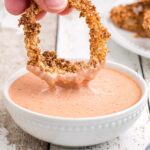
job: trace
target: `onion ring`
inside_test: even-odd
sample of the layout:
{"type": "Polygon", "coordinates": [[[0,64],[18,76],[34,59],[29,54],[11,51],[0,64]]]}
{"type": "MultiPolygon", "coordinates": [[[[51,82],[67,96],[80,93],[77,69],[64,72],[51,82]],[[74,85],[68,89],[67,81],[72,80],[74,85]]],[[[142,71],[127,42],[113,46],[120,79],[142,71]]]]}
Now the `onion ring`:
{"type": "Polygon", "coordinates": [[[110,17],[113,23],[119,27],[132,32],[135,32],[137,37],[150,37],[150,23],[149,25],[150,19],[150,0],[140,0],[140,1],[130,4],[125,5],[121,5],[113,8],[110,13],[110,17]]]}
{"type": "Polygon", "coordinates": [[[30,71],[39,76],[47,82],[50,86],[54,86],[56,85],[64,87],[69,87],[75,84],[79,85],[86,81],[93,79],[97,71],[100,67],[99,66],[105,62],[105,59],[107,52],[106,42],[110,36],[110,35],[106,29],[100,22],[100,17],[96,10],[95,6],[93,5],[92,4],[90,0],[69,0],[69,7],[72,7],[80,11],[80,17],[84,17],[86,18],[86,22],[88,26],[90,29],[90,58],[89,62],[79,61],[74,62],[66,60],[61,58],[57,58],[56,52],[54,51],[46,51],[42,53],[41,54],[41,49],[39,47],[40,40],[38,36],[40,32],[41,25],[40,24],[36,22],[36,15],[40,13],[42,11],[38,5],[33,1],[31,1],[31,5],[21,17],[19,20],[19,26],[22,25],[24,26],[24,40],[27,51],[28,60],[27,67],[30,71]],[[86,74],[90,72],[91,72],[90,77],[86,74]],[[70,77],[69,81],[68,79],[68,74],[70,77]],[[92,74],[93,71],[93,76],[92,74]]]}

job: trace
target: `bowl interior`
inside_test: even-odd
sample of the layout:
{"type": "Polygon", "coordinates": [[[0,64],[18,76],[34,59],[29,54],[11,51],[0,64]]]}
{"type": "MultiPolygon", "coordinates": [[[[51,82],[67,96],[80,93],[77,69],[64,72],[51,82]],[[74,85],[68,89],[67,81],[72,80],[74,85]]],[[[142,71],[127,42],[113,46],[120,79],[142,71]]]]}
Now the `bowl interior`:
{"type": "Polygon", "coordinates": [[[18,109],[22,110],[20,111],[25,111],[26,113],[30,113],[30,114],[47,118],[57,119],[74,120],[78,121],[83,120],[96,119],[100,119],[114,117],[121,114],[125,114],[126,112],[131,110],[139,105],[147,98],[148,92],[147,86],[143,78],[137,73],[133,70],[127,67],[117,63],[111,62],[107,61],[109,62],[106,62],[106,66],[115,70],[117,70],[121,72],[126,74],[134,80],[135,80],[141,89],[142,93],[141,99],[134,105],[124,110],[115,113],[102,116],[95,117],[83,118],[68,118],[60,117],[50,116],[46,115],[31,111],[18,105],[10,98],[9,93],[9,89],[12,83],[18,78],[28,72],[26,69],[27,68],[23,68],[18,71],[11,76],[6,82],[4,86],[4,93],[5,99],[8,103],[12,105],[18,109]]]}

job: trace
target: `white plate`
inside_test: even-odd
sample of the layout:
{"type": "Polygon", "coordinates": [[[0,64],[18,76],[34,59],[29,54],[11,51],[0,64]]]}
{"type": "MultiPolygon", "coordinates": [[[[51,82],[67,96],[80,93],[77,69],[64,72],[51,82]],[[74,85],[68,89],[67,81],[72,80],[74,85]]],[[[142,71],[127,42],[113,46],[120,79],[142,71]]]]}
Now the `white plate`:
{"type": "MultiPolygon", "coordinates": [[[[111,21],[109,17],[109,15],[106,17],[105,24],[106,25],[108,29],[111,34],[112,39],[118,44],[123,47],[132,52],[147,58],[150,58],[150,38],[138,38],[134,36],[136,34],[132,32],[130,32],[128,31],[120,28],[114,25],[111,21]]],[[[115,2],[113,6],[113,7],[116,6],[127,4],[134,2],[136,1],[134,0],[117,0],[116,4],[115,2]]]]}

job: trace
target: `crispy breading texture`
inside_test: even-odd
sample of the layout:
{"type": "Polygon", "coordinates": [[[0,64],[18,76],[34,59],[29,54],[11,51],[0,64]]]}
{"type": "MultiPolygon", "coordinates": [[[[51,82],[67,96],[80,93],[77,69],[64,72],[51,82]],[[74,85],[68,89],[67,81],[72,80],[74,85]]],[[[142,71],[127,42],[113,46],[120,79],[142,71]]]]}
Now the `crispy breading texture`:
{"type": "Polygon", "coordinates": [[[90,61],[87,63],[83,61],[77,62],[72,62],[61,58],[57,58],[55,51],[45,51],[45,52],[41,54],[41,50],[39,47],[40,40],[38,36],[40,32],[41,25],[40,24],[36,22],[36,16],[41,10],[37,4],[33,1],[31,1],[31,5],[21,17],[19,21],[19,26],[22,25],[24,26],[24,38],[25,46],[27,50],[28,61],[28,65],[36,66],[40,68],[43,72],[44,71],[52,73],[58,73],[63,74],[67,72],[71,72],[72,73],[77,72],[83,69],[87,69],[89,67],[93,67],[95,68],[97,64],[102,63],[105,61],[106,53],[107,53],[106,42],[110,35],[106,29],[100,22],[100,17],[96,10],[95,6],[93,6],[90,0],[69,0],[69,6],[74,8],[81,12],[79,17],[84,17],[86,18],[86,22],[88,26],[90,29],[90,61]]]}
{"type": "Polygon", "coordinates": [[[138,0],[141,2],[150,2],[150,0],[138,0]]]}
{"type": "Polygon", "coordinates": [[[150,9],[148,10],[149,9],[145,10],[143,24],[142,25],[144,29],[148,36],[149,38],[150,36],[150,9]]]}
{"type": "Polygon", "coordinates": [[[149,22],[148,19],[150,18],[149,15],[148,10],[150,10],[150,0],[140,0],[139,2],[131,3],[133,4],[123,5],[119,6],[112,9],[110,13],[110,17],[113,23],[121,28],[131,31],[136,33],[137,36],[144,37],[150,37],[149,28],[147,23],[149,22]]]}

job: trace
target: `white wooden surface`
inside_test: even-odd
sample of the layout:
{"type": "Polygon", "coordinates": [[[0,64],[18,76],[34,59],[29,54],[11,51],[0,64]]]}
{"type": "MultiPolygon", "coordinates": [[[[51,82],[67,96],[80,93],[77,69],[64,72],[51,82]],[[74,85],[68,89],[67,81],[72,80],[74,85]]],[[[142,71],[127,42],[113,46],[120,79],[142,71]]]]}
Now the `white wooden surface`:
{"type": "MultiPolygon", "coordinates": [[[[70,15],[65,17],[60,17],[59,20],[59,29],[57,47],[59,56],[61,56],[67,58],[69,57],[72,58],[75,56],[79,56],[79,60],[81,55],[83,57],[88,59],[89,54],[88,47],[89,43],[88,42],[88,35],[85,23],[81,21],[79,21],[78,17],[78,13],[74,13],[70,15]]],[[[150,142],[150,130],[149,113],[147,108],[146,108],[139,120],[135,123],[133,127],[131,128],[121,136],[108,142],[94,146],[86,148],[80,148],[80,149],[81,150],[86,150],[90,149],[95,150],[106,150],[104,149],[111,150],[144,150],[150,142]]],[[[127,51],[122,48],[110,40],[108,43],[109,53],[107,60],[110,60],[118,62],[127,66],[133,69],[142,75],[141,67],[139,59],[139,56],[138,56],[127,51]]],[[[66,150],[66,148],[64,148],[57,146],[51,145],[50,150],[66,150]]],[[[148,74],[145,67],[145,73],[148,77],[148,74]]],[[[79,149],[75,149],[75,150],[79,150],[79,149]]]]}
{"type": "MultiPolygon", "coordinates": [[[[4,98],[2,94],[3,84],[7,77],[20,68],[26,65],[26,52],[24,48],[23,36],[24,35],[19,32],[18,31],[17,23],[18,23],[17,19],[14,20],[14,16],[9,15],[4,19],[2,25],[0,22],[1,27],[0,25],[0,150],[47,150],[49,146],[49,144],[45,142],[39,140],[29,135],[23,131],[16,125],[7,112],[3,104],[2,99],[4,98]],[[6,21],[13,21],[11,25],[10,23],[6,21]],[[4,25],[8,23],[7,27],[4,25]]],[[[47,49],[49,48],[54,49],[55,47],[56,27],[57,19],[55,15],[49,15],[43,20],[42,21],[43,27],[41,35],[42,35],[42,42],[41,46],[47,49]],[[48,26],[51,25],[50,27],[48,26]],[[49,33],[51,34],[46,34],[49,33]]]]}
{"type": "MultiPolygon", "coordinates": [[[[57,42],[58,54],[64,57],[71,58],[75,56],[79,59],[83,58],[88,60],[89,54],[89,49],[87,28],[83,20],[78,20],[78,13],[74,13],[68,16],[59,18],[59,26],[57,35],[57,42]]],[[[58,150],[72,150],[72,148],[65,148],[46,143],[36,139],[29,135],[25,133],[19,128],[16,125],[12,120],[5,109],[2,102],[2,94],[0,91],[0,150],[58,150]]],[[[2,90],[4,80],[9,73],[25,65],[25,51],[23,51],[23,39],[22,35],[18,35],[14,29],[7,29],[11,26],[4,27],[9,24],[5,23],[8,21],[5,21],[2,28],[0,28],[0,54],[0,74],[1,72],[0,81],[0,90],[2,90]]],[[[103,143],[95,146],[84,148],[77,148],[73,150],[144,150],[150,142],[150,130],[149,113],[147,108],[146,108],[138,121],[129,130],[119,137],[108,142],[103,143]]],[[[125,65],[137,71],[139,74],[144,75],[147,83],[150,88],[150,60],[140,57],[127,51],[116,44],[110,40],[108,44],[109,52],[108,56],[108,60],[116,61],[125,65]]],[[[54,48],[56,42],[55,40],[57,23],[55,15],[45,18],[45,25],[43,32],[43,38],[42,47],[47,48],[54,48]]],[[[115,2],[117,0],[94,0],[102,14],[104,16],[106,15],[111,7],[111,3],[115,2]]],[[[12,25],[15,27],[15,24],[12,25]]]]}

